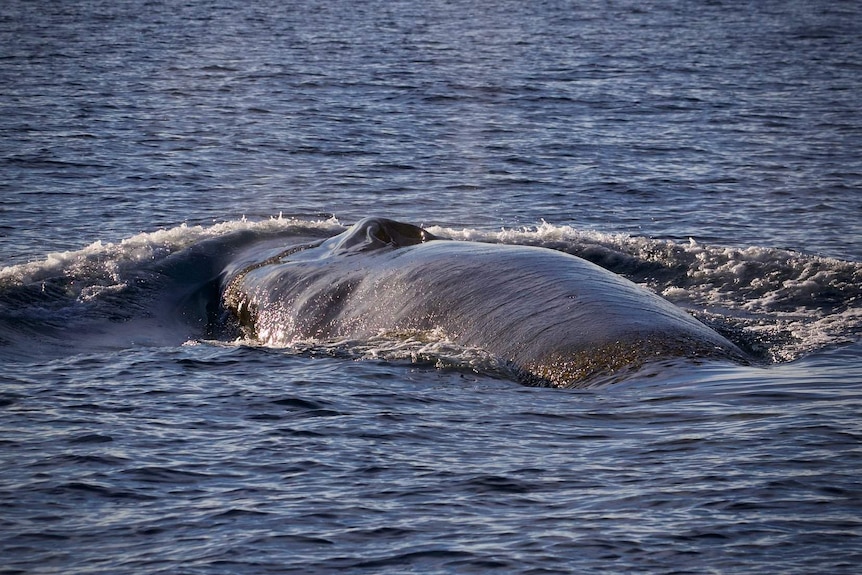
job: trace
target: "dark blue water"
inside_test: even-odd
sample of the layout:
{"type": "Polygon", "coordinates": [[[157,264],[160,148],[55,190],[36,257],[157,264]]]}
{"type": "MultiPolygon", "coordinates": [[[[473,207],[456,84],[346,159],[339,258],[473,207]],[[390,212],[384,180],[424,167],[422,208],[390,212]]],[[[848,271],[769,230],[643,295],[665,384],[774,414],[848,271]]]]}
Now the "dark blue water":
{"type": "Polygon", "coordinates": [[[362,2],[6,2],[0,5],[0,526],[1,573],[173,573],[446,572],[854,573],[862,560],[862,105],[862,8],[855,2],[362,2]],[[300,229],[330,235],[367,214],[395,217],[451,238],[547,247],[585,257],[661,294],[743,346],[757,358],[753,365],[658,363],[591,391],[523,387],[482,351],[433,340],[310,342],[279,348],[214,339],[165,315],[165,288],[155,270],[166,261],[189,262],[187,283],[196,269],[183,255],[209,238],[300,229]]]}

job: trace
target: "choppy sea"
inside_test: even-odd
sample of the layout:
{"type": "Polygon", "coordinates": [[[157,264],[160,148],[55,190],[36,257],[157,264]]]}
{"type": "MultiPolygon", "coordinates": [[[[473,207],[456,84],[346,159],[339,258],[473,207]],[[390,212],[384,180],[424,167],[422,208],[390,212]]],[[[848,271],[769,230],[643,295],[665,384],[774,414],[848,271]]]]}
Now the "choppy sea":
{"type": "Polygon", "coordinates": [[[862,7],[856,1],[416,1],[3,1],[0,10],[0,573],[127,574],[400,573],[856,573],[862,561],[862,51],[862,7]],[[429,339],[300,342],[279,347],[210,337],[203,328],[166,315],[155,269],[228,234],[333,234],[370,215],[401,219],[453,239],[544,247],[583,257],[658,293],[733,340],[757,359],[750,364],[662,362],[592,389],[526,387],[480,351],[429,339]]]}

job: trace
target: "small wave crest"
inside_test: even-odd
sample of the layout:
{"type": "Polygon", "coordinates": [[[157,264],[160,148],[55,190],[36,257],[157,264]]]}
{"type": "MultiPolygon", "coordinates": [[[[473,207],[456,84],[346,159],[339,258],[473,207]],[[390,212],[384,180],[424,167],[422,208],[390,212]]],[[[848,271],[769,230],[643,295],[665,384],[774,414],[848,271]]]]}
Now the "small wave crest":
{"type": "Polygon", "coordinates": [[[279,217],[254,222],[244,219],[215,224],[211,226],[190,226],[183,224],[173,228],[141,233],[115,243],[98,240],[79,250],[51,253],[41,260],[0,268],[0,287],[15,284],[30,284],[64,278],[71,289],[79,293],[98,286],[115,286],[123,283],[124,273],[145,263],[161,260],[172,254],[199,242],[243,231],[261,234],[283,232],[290,232],[300,235],[304,232],[328,232],[330,236],[344,229],[337,219],[310,221],[279,217]]]}

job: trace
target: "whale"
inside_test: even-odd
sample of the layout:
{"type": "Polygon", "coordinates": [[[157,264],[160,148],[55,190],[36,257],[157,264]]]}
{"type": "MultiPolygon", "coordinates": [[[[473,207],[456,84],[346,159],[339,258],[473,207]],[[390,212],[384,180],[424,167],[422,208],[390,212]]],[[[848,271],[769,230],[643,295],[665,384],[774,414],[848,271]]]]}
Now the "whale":
{"type": "Polygon", "coordinates": [[[247,339],[274,346],[287,346],[296,341],[362,339],[381,334],[437,334],[458,345],[481,349],[510,366],[522,384],[584,388],[591,381],[658,361],[671,359],[748,361],[745,353],[727,339],[660,296],[616,274],[576,256],[546,248],[443,239],[418,226],[377,216],[363,219],[337,236],[298,245],[252,247],[233,259],[221,275],[221,305],[223,321],[230,322],[247,339]]]}

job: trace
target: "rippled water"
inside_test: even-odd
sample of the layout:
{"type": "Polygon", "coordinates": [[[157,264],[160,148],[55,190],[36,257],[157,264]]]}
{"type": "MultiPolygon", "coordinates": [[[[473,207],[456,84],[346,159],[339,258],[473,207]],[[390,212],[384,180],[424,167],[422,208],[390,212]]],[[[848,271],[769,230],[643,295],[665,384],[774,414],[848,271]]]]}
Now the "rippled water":
{"type": "Polygon", "coordinates": [[[855,573],[862,559],[862,364],[860,294],[862,279],[862,65],[862,11],[856,2],[413,2],[30,2],[7,0],[0,5],[0,549],[4,573],[121,573],[454,572],[855,573]],[[537,245],[583,256],[662,294],[761,354],[751,366],[666,361],[635,372],[620,383],[591,390],[528,388],[463,350],[428,344],[381,349],[377,341],[273,348],[178,331],[169,342],[157,309],[142,299],[161,260],[224,233],[303,225],[333,231],[368,214],[400,218],[455,239],[537,245]]]}
{"type": "MultiPolygon", "coordinates": [[[[745,373],[717,368],[695,374],[673,373],[661,383],[647,381],[594,393],[539,389],[421,366],[289,357],[276,350],[211,348],[195,347],[74,358],[6,375],[4,437],[4,483],[16,492],[4,500],[5,561],[10,572],[169,572],[242,573],[319,571],[547,571],[769,572],[854,571],[860,558],[859,440],[860,386],[834,383],[834,366],[845,352],[831,352],[794,367],[745,373]]],[[[858,361],[852,377],[862,382],[858,361]]]]}
{"type": "Polygon", "coordinates": [[[191,2],[171,7],[160,2],[87,2],[39,5],[11,0],[0,9],[3,56],[2,141],[5,253],[19,261],[33,256],[33,244],[43,251],[79,247],[83,238],[117,239],[162,226],[269,215],[334,213],[348,222],[375,212],[428,224],[507,226],[547,221],[633,233],[783,247],[859,258],[860,179],[859,46],[860,13],[855,2],[692,3],[516,2],[292,2],[191,2]]]}

